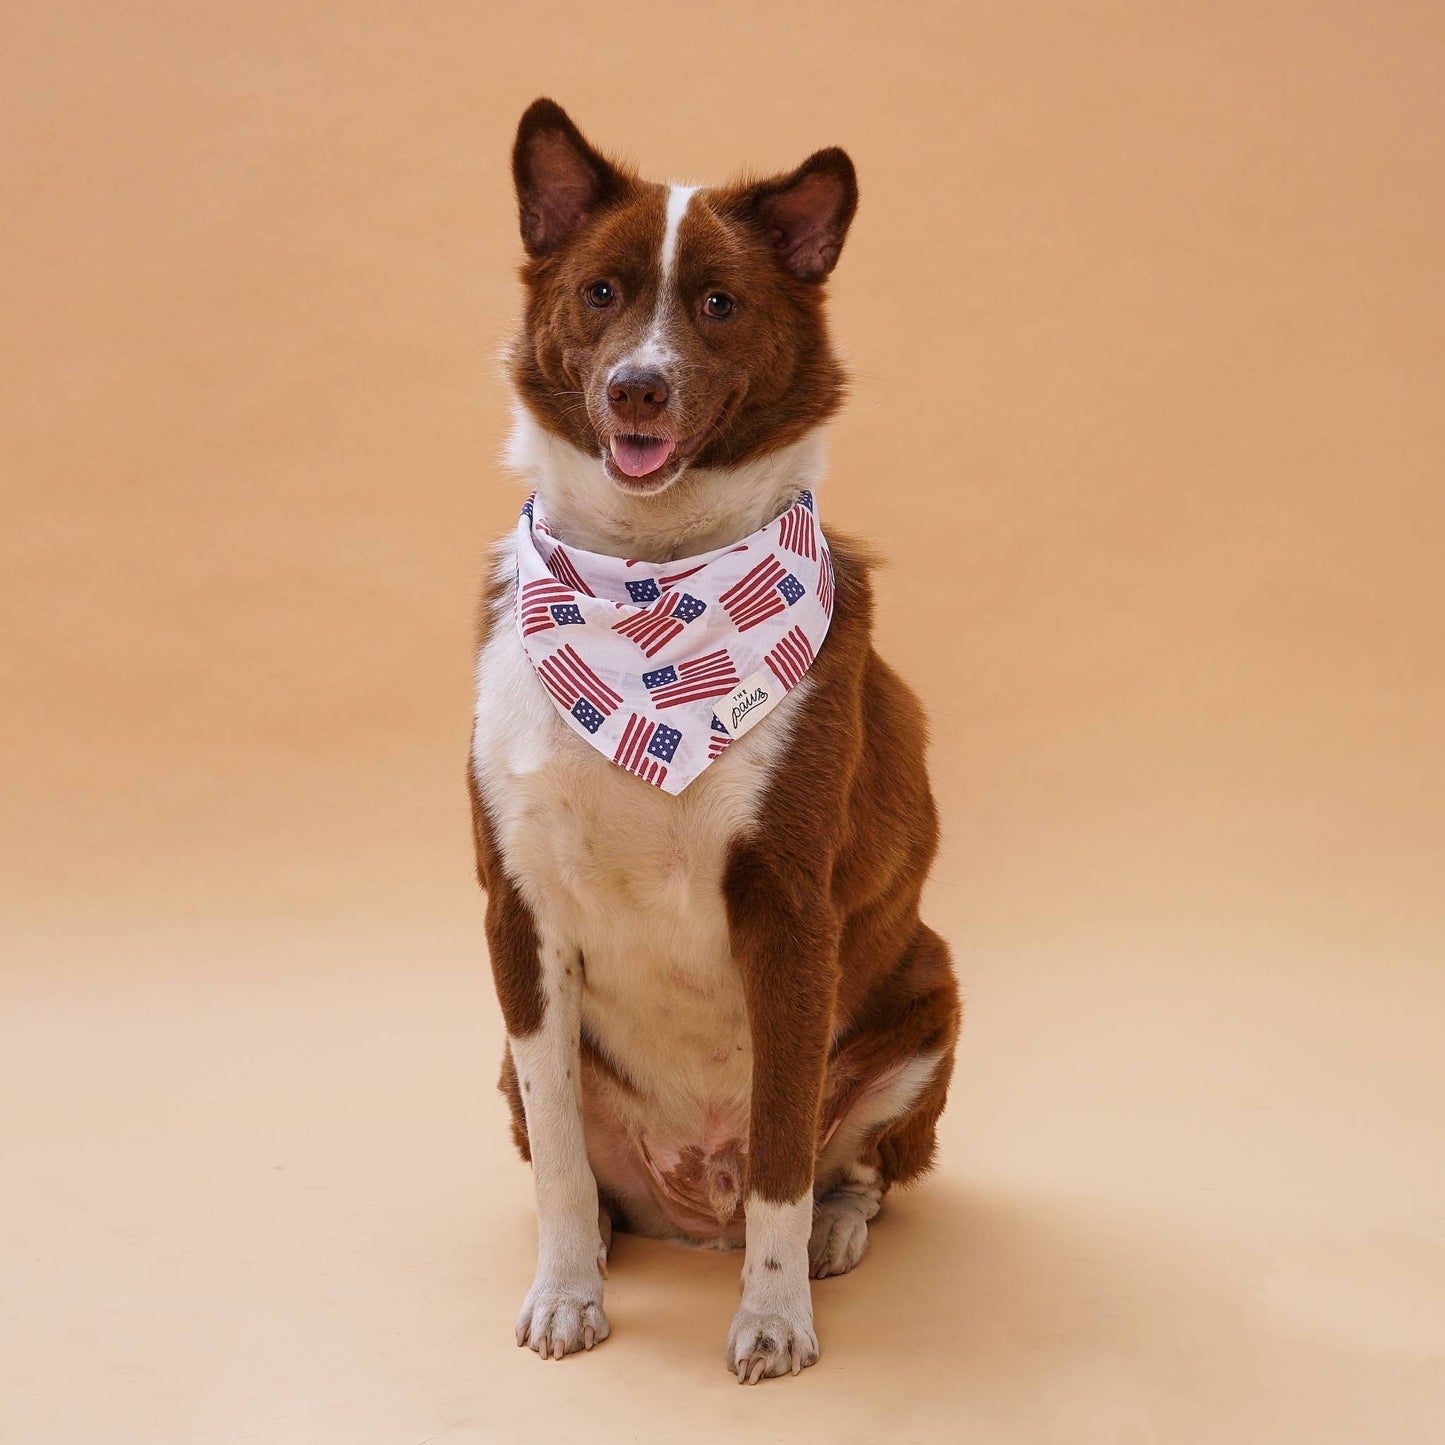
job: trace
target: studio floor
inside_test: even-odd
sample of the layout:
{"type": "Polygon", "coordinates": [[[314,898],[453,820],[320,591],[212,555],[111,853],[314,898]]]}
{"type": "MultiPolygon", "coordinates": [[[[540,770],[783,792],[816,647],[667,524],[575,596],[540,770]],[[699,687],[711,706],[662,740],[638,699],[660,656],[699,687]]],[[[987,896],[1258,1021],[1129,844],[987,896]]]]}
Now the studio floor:
{"type": "Polygon", "coordinates": [[[1445,1439],[1445,850],[1442,356],[1441,10],[1403,3],[1158,5],[745,3],[620,18],[568,3],[502,16],[477,6],[21,3],[7,13],[0,66],[7,204],[0,235],[1,608],[9,621],[0,666],[0,1441],[10,1445],[549,1445],[553,1442],[986,1442],[990,1445],[1423,1445],[1445,1439]],[[507,155],[517,116],[542,91],[659,179],[785,169],[827,143],[850,147],[864,196],[829,302],[855,382],[819,501],[824,525],[864,534],[882,554],[878,642],[927,703],[945,839],[925,913],[952,945],[969,1013],[934,1177],[888,1202],[858,1270],[814,1286],[822,1360],[799,1377],[741,1390],[722,1366],[739,1258],[620,1238],[607,1291],[613,1337],[593,1353],[546,1364],[511,1341],[533,1260],[531,1190],[494,1087],[501,1039],[471,868],[465,786],[473,605],[488,540],[513,522],[522,493],[496,466],[508,415],[494,357],[515,316],[518,248],[507,155]]]}
{"type": "Polygon", "coordinates": [[[499,1032],[472,909],[459,887],[450,919],[275,925],[163,938],[94,937],[95,964],[47,967],[6,990],[0,1072],[6,1099],[2,1434],[22,1442],[509,1442],[674,1440],[1427,1441],[1438,1437],[1445,1302],[1439,1137],[1441,980],[1403,937],[1345,933],[1337,902],[1304,940],[1297,920],[1241,906],[1190,913],[1184,899],[1160,899],[1141,921],[1131,879],[1115,878],[1112,913],[1084,916],[1059,866],[1025,869],[1011,907],[968,911],[958,890],[938,889],[933,913],[958,939],[971,1014],[935,1177],[889,1202],[857,1271],[814,1286],[822,1360],[803,1375],[741,1390],[722,1366],[723,1339],[737,1296],[739,1258],[619,1236],[607,1290],[613,1337],[592,1353],[547,1363],[511,1344],[512,1318],[531,1277],[530,1177],[511,1150],[493,1077],[499,1032]],[[1400,951],[1378,974],[1361,960],[1374,946],[1400,951]]]}

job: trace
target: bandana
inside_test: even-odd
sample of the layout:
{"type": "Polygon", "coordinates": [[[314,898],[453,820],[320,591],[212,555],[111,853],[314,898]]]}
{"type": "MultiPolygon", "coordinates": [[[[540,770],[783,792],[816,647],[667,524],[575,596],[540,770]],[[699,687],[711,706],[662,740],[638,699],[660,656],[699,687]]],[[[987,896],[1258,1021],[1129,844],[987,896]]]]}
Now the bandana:
{"type": "Polygon", "coordinates": [[[618,765],[669,794],[678,794],[803,679],[827,633],[835,600],[832,566],[811,493],[804,491],[790,508],[764,528],[731,547],[664,564],[626,560],[566,547],[552,535],[535,493],[524,505],[517,529],[516,619],[524,650],[559,712],[577,735],[618,765]]]}

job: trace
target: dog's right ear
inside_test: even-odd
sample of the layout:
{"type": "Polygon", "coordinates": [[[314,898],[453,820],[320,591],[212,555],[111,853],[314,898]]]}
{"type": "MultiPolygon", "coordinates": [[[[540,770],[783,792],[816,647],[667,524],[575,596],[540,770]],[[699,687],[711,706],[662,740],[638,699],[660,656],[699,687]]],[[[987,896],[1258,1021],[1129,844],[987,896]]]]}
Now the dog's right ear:
{"type": "Polygon", "coordinates": [[[522,239],[529,256],[538,257],[549,254],[599,209],[618,198],[626,184],[626,177],[587,142],[563,109],[546,97],[535,100],[521,117],[513,152],[513,172],[518,198],[522,239]]]}

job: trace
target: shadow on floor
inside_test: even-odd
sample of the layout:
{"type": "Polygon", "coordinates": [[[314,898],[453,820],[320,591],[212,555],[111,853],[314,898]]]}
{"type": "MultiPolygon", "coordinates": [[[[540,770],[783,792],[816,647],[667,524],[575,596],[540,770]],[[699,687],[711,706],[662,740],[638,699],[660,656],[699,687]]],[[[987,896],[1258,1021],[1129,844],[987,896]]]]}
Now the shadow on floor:
{"type": "MultiPolygon", "coordinates": [[[[1202,1236],[1081,1200],[979,1193],[936,1180],[888,1200],[861,1265],[849,1276],[815,1283],[814,1300],[823,1359],[795,1385],[850,1395],[862,1378],[883,1389],[902,1440],[913,1416],[936,1422],[940,1405],[956,1407],[960,1420],[1017,1430],[1026,1419],[1046,1439],[1284,1439],[1322,1428],[1334,1439],[1358,1425],[1360,1438],[1421,1439],[1440,1407],[1438,1363],[1422,1351],[1370,1348],[1280,1312],[1271,1294],[1269,1251],[1216,1233],[1202,1236]]],[[[695,1376],[700,1360],[719,1371],[726,1324],[738,1297],[739,1255],[687,1250],[655,1241],[618,1235],[608,1293],[620,1356],[646,1356],[652,1377],[695,1376]]]]}

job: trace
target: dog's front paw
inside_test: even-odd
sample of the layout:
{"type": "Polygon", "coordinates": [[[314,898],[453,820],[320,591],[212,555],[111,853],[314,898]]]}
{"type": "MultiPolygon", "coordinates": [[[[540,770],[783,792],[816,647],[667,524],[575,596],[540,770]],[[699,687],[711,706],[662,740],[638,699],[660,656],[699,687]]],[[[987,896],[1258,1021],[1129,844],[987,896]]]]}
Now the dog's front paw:
{"type": "Polygon", "coordinates": [[[725,1358],[729,1370],[737,1375],[739,1383],[756,1384],[761,1378],[800,1373],[801,1369],[815,1363],[819,1356],[819,1347],[809,1311],[806,1317],[793,1319],[782,1313],[761,1313],[742,1307],[734,1316],[730,1330],[725,1358]]]}
{"type": "Polygon", "coordinates": [[[530,1347],[544,1358],[560,1359],[566,1354],[590,1348],[609,1337],[610,1326],[602,1307],[602,1283],[599,1275],[594,1282],[578,1285],[538,1277],[529,1291],[517,1320],[516,1339],[518,1346],[530,1347]]]}

